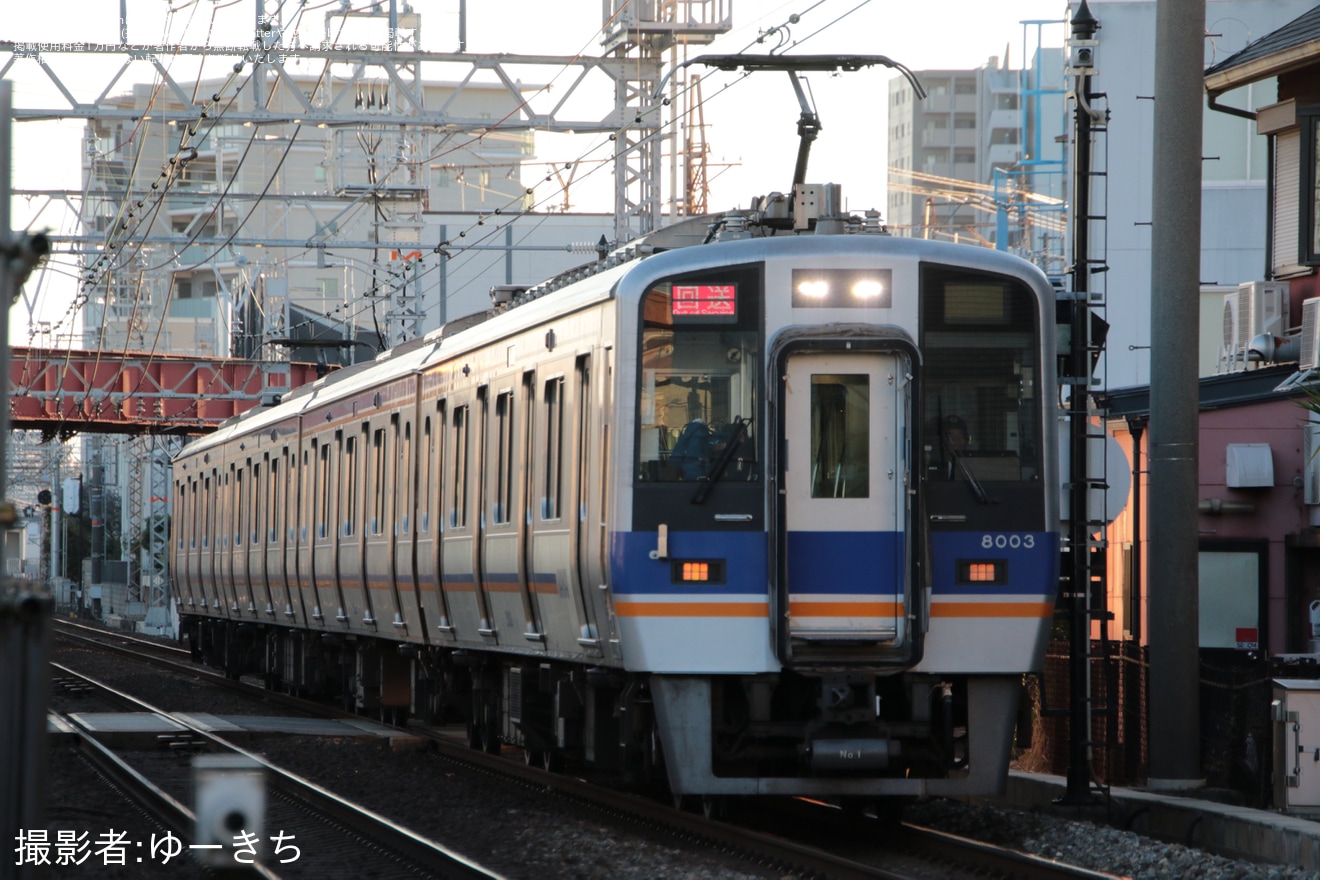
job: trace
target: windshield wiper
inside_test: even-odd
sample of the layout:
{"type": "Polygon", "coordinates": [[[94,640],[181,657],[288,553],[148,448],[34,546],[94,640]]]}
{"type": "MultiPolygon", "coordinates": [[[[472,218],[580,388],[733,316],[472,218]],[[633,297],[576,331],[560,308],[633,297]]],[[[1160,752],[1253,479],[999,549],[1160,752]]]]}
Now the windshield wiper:
{"type": "Polygon", "coordinates": [[[735,416],[731,425],[732,430],[725,447],[707,475],[700,480],[701,484],[691,499],[691,504],[703,504],[715,482],[719,480],[722,474],[738,449],[750,423],[750,419],[744,421],[741,416],[735,416]]]}
{"type": "Polygon", "coordinates": [[[961,473],[981,504],[987,504],[996,503],[996,500],[990,497],[984,487],[974,475],[963,457],[950,449],[950,454],[953,458],[954,464],[961,473]]]}

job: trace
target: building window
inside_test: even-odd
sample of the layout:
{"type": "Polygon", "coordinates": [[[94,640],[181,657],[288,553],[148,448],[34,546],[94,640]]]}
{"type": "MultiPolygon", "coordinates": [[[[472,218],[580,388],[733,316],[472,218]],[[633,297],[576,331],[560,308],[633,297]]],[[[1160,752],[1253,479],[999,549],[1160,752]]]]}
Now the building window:
{"type": "MultiPolygon", "coordinates": [[[[1300,251],[1303,265],[1320,265],[1320,106],[1299,109],[1298,118],[1301,134],[1298,181],[1301,186],[1299,192],[1300,251]]],[[[1282,173],[1287,165],[1286,161],[1276,159],[1276,167],[1280,184],[1286,183],[1286,178],[1282,173]]]]}

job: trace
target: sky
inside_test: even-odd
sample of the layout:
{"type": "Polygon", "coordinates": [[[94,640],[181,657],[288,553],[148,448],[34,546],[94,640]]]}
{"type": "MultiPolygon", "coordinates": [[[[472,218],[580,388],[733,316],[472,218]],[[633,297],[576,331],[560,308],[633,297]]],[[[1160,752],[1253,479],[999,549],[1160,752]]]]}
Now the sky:
{"type": "MultiPolygon", "coordinates": [[[[1058,46],[1065,40],[1066,0],[719,0],[706,0],[705,6],[732,10],[732,30],[688,55],[779,52],[885,55],[913,70],[977,67],[993,56],[1017,66],[1037,45],[1058,46]]],[[[786,73],[760,73],[747,77],[694,67],[702,76],[712,211],[746,206],[753,196],[791,187],[800,108],[786,73]]],[[[126,8],[127,38],[133,44],[237,46],[250,44],[260,0],[47,0],[39,3],[6,3],[2,38],[17,42],[114,43],[118,35],[121,2],[126,8]]],[[[887,68],[873,67],[849,74],[809,74],[808,84],[822,127],[811,154],[809,181],[841,183],[849,210],[884,209],[888,81],[897,73],[887,68]]],[[[599,53],[600,0],[468,0],[466,52],[564,56],[599,53]]],[[[82,123],[24,123],[14,125],[13,188],[26,190],[79,189],[82,123]]],[[[609,155],[604,136],[537,136],[537,159],[549,162],[583,161],[572,196],[575,210],[612,210],[610,163],[593,161],[609,155]]],[[[46,60],[79,100],[93,101],[120,69],[122,59],[89,53],[49,53],[46,60]]],[[[51,319],[74,286],[67,272],[52,266],[28,304],[11,313],[11,341],[28,345],[28,319],[51,319]]],[[[459,44],[458,0],[412,0],[413,9],[421,14],[420,49],[438,52],[455,52],[459,44]]],[[[6,75],[13,84],[16,108],[68,106],[31,59],[17,62],[6,75]]],[[[340,0],[284,0],[282,7],[290,43],[296,20],[299,40],[308,45],[324,39],[325,11],[338,8],[340,0]]],[[[13,227],[70,231],[70,216],[38,199],[18,198],[13,204],[13,227]]],[[[110,91],[118,95],[132,81],[151,81],[152,68],[138,61],[110,91]]],[[[579,99],[599,118],[611,111],[612,95],[583,92],[579,99]]],[[[195,76],[181,61],[161,56],[176,78],[195,76]]],[[[536,198],[554,200],[541,183],[536,198]]],[[[281,4],[266,0],[266,10],[281,4]]]]}

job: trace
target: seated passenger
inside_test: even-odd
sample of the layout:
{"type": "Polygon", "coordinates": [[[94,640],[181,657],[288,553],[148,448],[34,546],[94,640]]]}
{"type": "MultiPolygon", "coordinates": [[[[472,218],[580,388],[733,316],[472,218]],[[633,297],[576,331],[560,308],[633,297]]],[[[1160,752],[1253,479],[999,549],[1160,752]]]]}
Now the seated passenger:
{"type": "Polygon", "coordinates": [[[695,419],[686,425],[670,451],[668,462],[670,466],[678,469],[684,480],[696,480],[706,475],[710,465],[711,433],[705,422],[700,419],[695,419]]]}

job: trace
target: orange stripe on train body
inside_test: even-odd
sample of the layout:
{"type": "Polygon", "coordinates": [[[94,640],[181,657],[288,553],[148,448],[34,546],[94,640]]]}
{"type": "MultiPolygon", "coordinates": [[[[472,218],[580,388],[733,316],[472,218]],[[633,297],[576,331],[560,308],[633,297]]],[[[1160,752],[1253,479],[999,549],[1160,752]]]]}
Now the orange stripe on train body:
{"type": "Polygon", "coordinates": [[[619,617],[721,617],[764,618],[768,617],[769,607],[767,602],[706,602],[702,603],[682,602],[650,602],[616,601],[614,610],[619,617]]]}
{"type": "Polygon", "coordinates": [[[1038,602],[969,603],[949,602],[934,602],[931,606],[930,614],[932,618],[1052,618],[1055,608],[1054,603],[1038,602]]]}

